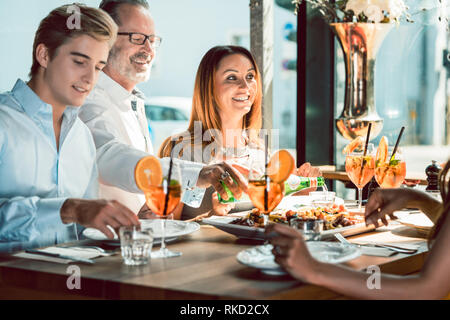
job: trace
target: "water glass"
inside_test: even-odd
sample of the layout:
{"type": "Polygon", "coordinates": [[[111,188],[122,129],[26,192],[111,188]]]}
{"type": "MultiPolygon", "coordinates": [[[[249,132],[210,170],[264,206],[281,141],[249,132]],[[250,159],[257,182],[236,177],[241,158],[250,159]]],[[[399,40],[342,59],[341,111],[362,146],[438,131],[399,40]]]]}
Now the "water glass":
{"type": "Polygon", "coordinates": [[[321,237],[321,234],[323,230],[324,220],[319,219],[305,218],[294,218],[290,220],[290,225],[295,229],[299,230],[302,234],[305,241],[320,241],[321,237]]]}
{"type": "Polygon", "coordinates": [[[150,259],[153,243],[153,230],[148,227],[144,229],[140,230],[134,226],[124,226],[119,229],[120,237],[121,248],[121,252],[123,259],[125,265],[144,265],[148,263],[150,259]]]}
{"type": "Polygon", "coordinates": [[[309,195],[311,199],[311,205],[315,207],[324,207],[329,206],[334,204],[335,196],[335,192],[329,191],[313,191],[315,192],[310,192],[309,195]]]}

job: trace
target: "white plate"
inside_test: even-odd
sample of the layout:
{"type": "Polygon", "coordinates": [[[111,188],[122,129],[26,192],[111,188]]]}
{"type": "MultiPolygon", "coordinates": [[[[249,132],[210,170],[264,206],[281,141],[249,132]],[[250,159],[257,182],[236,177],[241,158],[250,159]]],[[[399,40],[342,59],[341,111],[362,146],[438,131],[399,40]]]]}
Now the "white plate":
{"type": "MultiPolygon", "coordinates": [[[[200,229],[200,225],[195,222],[191,222],[176,220],[167,220],[166,223],[165,234],[165,238],[171,239],[192,233],[200,229]]],[[[150,227],[153,229],[154,237],[154,241],[158,241],[162,238],[161,219],[140,219],[141,224],[141,228],[146,229],[144,228],[150,227]]],[[[113,230],[115,240],[110,239],[98,229],[90,228],[86,228],[83,232],[83,234],[86,238],[94,240],[111,241],[119,242],[118,236],[117,236],[113,230]]]]}
{"type": "Polygon", "coordinates": [[[411,227],[423,230],[428,231],[432,228],[434,224],[433,223],[424,213],[413,213],[415,214],[410,214],[401,218],[400,217],[397,221],[402,224],[411,227]]]}
{"type": "MultiPolygon", "coordinates": [[[[341,263],[355,259],[361,255],[361,250],[355,246],[347,246],[340,243],[333,242],[311,241],[306,243],[307,247],[311,255],[317,260],[324,263],[336,264],[341,263]]],[[[274,257],[271,251],[273,246],[270,244],[245,249],[237,254],[237,259],[241,264],[261,270],[264,273],[272,275],[282,275],[287,273],[274,261],[274,257]]]]}

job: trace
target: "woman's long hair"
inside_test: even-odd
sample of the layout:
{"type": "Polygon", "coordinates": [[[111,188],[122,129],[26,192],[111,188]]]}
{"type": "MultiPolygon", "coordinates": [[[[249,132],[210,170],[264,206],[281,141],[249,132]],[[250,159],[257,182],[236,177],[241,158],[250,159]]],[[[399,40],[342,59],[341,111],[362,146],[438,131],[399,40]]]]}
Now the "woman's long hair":
{"type": "Polygon", "coordinates": [[[450,168],[450,159],[440,173],[438,178],[440,190],[443,202],[443,207],[438,219],[435,224],[429,235],[429,240],[428,238],[430,244],[435,239],[437,235],[440,231],[442,226],[450,211],[450,181],[448,176],[450,168]]]}
{"type": "MultiPolygon", "coordinates": [[[[183,136],[179,135],[167,138],[161,146],[158,153],[159,157],[165,157],[169,156],[172,150],[170,140],[175,139],[192,147],[199,142],[194,140],[195,123],[200,122],[202,126],[202,130],[201,135],[208,131],[213,131],[222,132],[222,125],[219,112],[218,101],[215,90],[215,75],[220,62],[226,57],[233,54],[241,54],[249,59],[255,69],[255,78],[257,82],[257,91],[255,96],[255,100],[250,110],[244,117],[242,125],[242,129],[247,130],[249,143],[253,143],[259,146],[259,134],[262,124],[262,89],[260,72],[253,56],[247,49],[239,46],[217,46],[210,49],[203,57],[198,68],[195,81],[192,105],[192,110],[189,125],[187,131],[183,136]]],[[[214,134],[212,134],[212,138],[210,142],[201,140],[201,147],[202,149],[214,141],[214,134]]],[[[176,157],[181,156],[176,153],[176,157]]]]}

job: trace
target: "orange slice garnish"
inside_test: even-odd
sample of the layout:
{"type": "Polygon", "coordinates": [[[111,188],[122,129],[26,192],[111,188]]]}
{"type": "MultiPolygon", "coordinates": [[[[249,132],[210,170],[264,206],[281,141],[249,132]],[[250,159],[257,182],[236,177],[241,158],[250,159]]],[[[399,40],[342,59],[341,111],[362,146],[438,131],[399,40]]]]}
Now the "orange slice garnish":
{"type": "Polygon", "coordinates": [[[342,152],[344,153],[342,154],[348,154],[352,152],[357,148],[362,146],[363,144],[363,140],[362,138],[358,136],[347,145],[345,147],[342,152]]]}
{"type": "Polygon", "coordinates": [[[135,178],[136,184],[138,188],[144,191],[148,191],[151,185],[161,185],[163,178],[162,168],[160,162],[156,157],[152,156],[147,156],[139,160],[135,168],[135,178]]]}
{"type": "Polygon", "coordinates": [[[379,164],[385,163],[387,161],[388,153],[388,140],[386,136],[383,136],[380,141],[377,150],[375,160],[376,163],[379,164]]]}
{"type": "Polygon", "coordinates": [[[280,183],[286,181],[295,168],[295,161],[292,155],[286,150],[282,149],[273,154],[269,161],[267,169],[267,173],[272,181],[276,183],[280,183]]]}

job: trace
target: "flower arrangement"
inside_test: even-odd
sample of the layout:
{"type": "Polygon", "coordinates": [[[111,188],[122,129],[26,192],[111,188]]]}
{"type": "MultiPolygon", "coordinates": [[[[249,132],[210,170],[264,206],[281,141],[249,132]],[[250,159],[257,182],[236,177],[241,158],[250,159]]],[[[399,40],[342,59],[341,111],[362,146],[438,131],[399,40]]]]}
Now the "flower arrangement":
{"type": "MultiPolygon", "coordinates": [[[[408,12],[409,9],[403,0],[338,0],[334,1],[326,0],[293,0],[292,2],[295,6],[295,13],[297,14],[301,3],[304,2],[311,4],[312,8],[318,10],[323,16],[327,22],[362,22],[385,23],[399,22],[404,17],[407,22],[413,22],[411,16],[408,12]]],[[[425,11],[429,9],[422,8],[421,11],[425,11]]],[[[442,0],[437,0],[442,5],[442,0]]]]}

